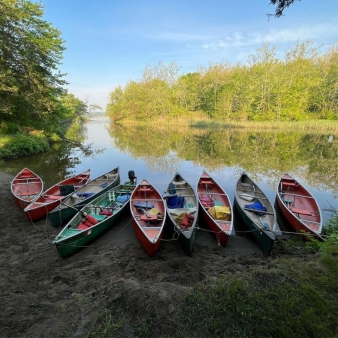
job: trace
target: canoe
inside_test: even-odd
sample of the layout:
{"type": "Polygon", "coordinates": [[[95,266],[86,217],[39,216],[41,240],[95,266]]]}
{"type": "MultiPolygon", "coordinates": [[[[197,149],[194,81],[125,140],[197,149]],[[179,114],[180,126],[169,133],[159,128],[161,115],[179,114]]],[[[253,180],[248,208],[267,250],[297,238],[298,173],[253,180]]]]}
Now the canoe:
{"type": "Polygon", "coordinates": [[[169,184],[166,193],[164,197],[166,202],[168,217],[178,237],[178,239],[187,255],[192,256],[196,233],[196,226],[199,212],[197,195],[191,185],[178,173],[176,173],[173,179],[169,184]]]}
{"type": "Polygon", "coordinates": [[[28,219],[31,221],[37,221],[47,216],[49,212],[59,205],[64,200],[71,194],[87,183],[89,181],[90,173],[90,169],[80,174],[75,175],[63,180],[46,190],[29,204],[24,210],[28,219]]]}
{"type": "Polygon", "coordinates": [[[201,214],[205,222],[216,238],[219,244],[225,246],[233,230],[233,212],[231,203],[228,195],[216,181],[204,170],[197,183],[196,192],[197,192],[201,214]]]}
{"type": "Polygon", "coordinates": [[[282,214],[295,231],[300,232],[305,232],[315,236],[316,237],[320,235],[322,231],[322,227],[323,223],[322,219],[321,210],[315,198],[302,184],[287,173],[284,173],[279,181],[277,189],[277,202],[282,214]]]}
{"type": "Polygon", "coordinates": [[[138,184],[131,197],[130,208],[132,217],[132,221],[135,232],[138,239],[150,257],[154,256],[158,250],[162,239],[164,226],[166,218],[166,210],[164,201],[161,195],[151,183],[144,179],[138,184]]]}
{"type": "Polygon", "coordinates": [[[269,255],[273,246],[274,242],[276,238],[276,234],[281,234],[277,223],[276,214],[273,206],[257,184],[256,184],[244,171],[236,183],[235,192],[235,206],[238,211],[239,218],[243,225],[253,236],[265,256],[269,255]]]}
{"type": "Polygon", "coordinates": [[[112,227],[123,216],[126,211],[129,211],[128,206],[131,194],[137,185],[133,180],[119,185],[105,192],[98,196],[81,209],[65,226],[52,243],[55,245],[59,254],[63,258],[68,258],[78,251],[83,247],[97,238],[112,227]]]}
{"type": "Polygon", "coordinates": [[[61,226],[66,224],[77,212],[87,204],[106,191],[116,186],[120,183],[119,169],[118,167],[90,181],[86,184],[70,195],[60,204],[55,208],[48,213],[48,220],[52,227],[57,228],[61,226]]]}
{"type": "Polygon", "coordinates": [[[37,197],[42,193],[43,189],[43,182],[41,178],[35,173],[31,170],[27,168],[24,168],[17,174],[11,182],[11,191],[14,197],[16,204],[23,210],[37,197]]]}

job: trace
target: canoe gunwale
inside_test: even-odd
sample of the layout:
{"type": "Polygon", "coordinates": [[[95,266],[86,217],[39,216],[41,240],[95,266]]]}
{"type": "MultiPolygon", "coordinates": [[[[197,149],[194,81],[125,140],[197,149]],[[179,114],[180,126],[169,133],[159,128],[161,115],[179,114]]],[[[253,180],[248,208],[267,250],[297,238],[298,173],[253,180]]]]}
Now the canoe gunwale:
{"type": "Polygon", "coordinates": [[[323,223],[321,209],[315,197],[304,185],[287,173],[283,173],[278,183],[276,191],[277,191],[276,196],[278,204],[285,218],[287,218],[292,228],[299,232],[304,231],[315,236],[320,236],[322,231],[323,223]],[[295,197],[292,203],[294,206],[297,196],[300,200],[304,199],[309,201],[308,206],[316,207],[307,209],[312,215],[306,214],[310,217],[315,217],[319,218],[319,222],[311,220],[307,220],[300,217],[299,213],[297,217],[297,212],[294,212],[290,209],[288,204],[292,202],[285,202],[283,195],[287,195],[295,197]],[[289,181],[293,181],[297,183],[297,184],[291,187],[296,191],[299,190],[303,193],[293,193],[288,190],[287,192],[283,192],[283,184],[282,186],[284,180],[289,181]],[[306,222],[318,225],[318,230],[312,229],[309,226],[306,222]]]}

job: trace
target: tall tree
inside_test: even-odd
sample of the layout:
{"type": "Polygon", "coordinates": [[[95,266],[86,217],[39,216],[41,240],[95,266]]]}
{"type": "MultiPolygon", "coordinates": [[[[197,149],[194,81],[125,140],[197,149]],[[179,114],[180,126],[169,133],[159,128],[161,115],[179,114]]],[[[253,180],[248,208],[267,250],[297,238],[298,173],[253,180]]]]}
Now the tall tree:
{"type": "Polygon", "coordinates": [[[10,121],[42,128],[48,124],[49,118],[57,109],[59,96],[64,92],[63,85],[67,83],[62,79],[64,75],[58,71],[64,49],[64,42],[61,37],[61,32],[42,19],[43,13],[43,6],[39,3],[34,3],[29,0],[0,0],[0,85],[0,108],[1,120],[10,121]]]}

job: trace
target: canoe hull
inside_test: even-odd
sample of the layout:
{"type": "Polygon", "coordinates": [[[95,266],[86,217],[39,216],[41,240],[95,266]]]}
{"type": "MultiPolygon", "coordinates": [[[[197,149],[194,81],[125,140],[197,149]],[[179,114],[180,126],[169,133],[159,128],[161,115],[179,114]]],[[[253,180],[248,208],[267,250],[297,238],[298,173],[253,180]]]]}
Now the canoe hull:
{"type": "Polygon", "coordinates": [[[229,238],[233,230],[233,214],[232,205],[230,200],[227,194],[216,181],[211,178],[211,176],[204,171],[198,181],[196,189],[199,201],[200,211],[204,221],[208,227],[213,233],[217,240],[222,246],[226,246],[229,238]],[[229,208],[229,215],[225,221],[214,219],[208,211],[209,207],[216,206],[223,206],[229,208]],[[203,200],[206,196],[206,201],[203,200]]]}
{"type": "Polygon", "coordinates": [[[166,208],[169,221],[175,231],[178,235],[178,240],[181,244],[184,251],[188,256],[192,256],[196,235],[196,228],[199,212],[199,208],[197,196],[193,188],[179,173],[176,173],[174,177],[168,186],[166,198],[165,199],[167,208],[166,208]],[[183,213],[188,214],[194,217],[193,222],[187,226],[182,226],[180,220],[178,220],[177,216],[183,213]],[[175,206],[171,201],[175,201],[175,206]]]}
{"type": "Polygon", "coordinates": [[[222,231],[215,221],[211,219],[207,211],[201,207],[200,208],[200,212],[204,221],[208,227],[213,233],[213,234],[217,240],[222,246],[226,246],[227,243],[229,238],[229,233],[222,231]]]}
{"type": "Polygon", "coordinates": [[[96,239],[114,226],[125,214],[129,212],[129,199],[122,203],[120,203],[118,207],[110,208],[115,202],[119,196],[128,194],[130,196],[136,185],[136,184],[127,182],[111,189],[99,196],[82,208],[67,224],[53,242],[56,247],[59,254],[62,258],[67,258],[73,255],[83,247],[96,239]],[[93,217],[98,217],[100,208],[107,210],[111,210],[113,214],[104,218],[96,224],[87,229],[81,230],[78,229],[86,214],[90,215],[93,217]]]}
{"type": "Polygon", "coordinates": [[[17,174],[11,183],[11,191],[13,195],[15,202],[19,207],[19,208],[23,210],[36,198],[42,193],[43,189],[43,182],[41,178],[31,170],[27,168],[24,168],[17,174]]]}
{"type": "Polygon", "coordinates": [[[48,213],[58,206],[62,202],[72,193],[77,190],[84,185],[89,181],[90,173],[90,169],[80,174],[75,175],[56,184],[44,192],[38,197],[31,202],[24,210],[28,219],[33,222],[41,219],[47,217],[48,213]],[[63,187],[67,187],[72,186],[74,187],[71,193],[65,193],[63,196],[61,191],[63,187]]]}
{"type": "Polygon", "coordinates": [[[112,188],[116,186],[120,183],[119,168],[116,168],[110,172],[103,175],[91,181],[81,188],[76,191],[75,195],[87,194],[95,191],[97,192],[92,194],[87,198],[83,198],[77,203],[71,203],[73,194],[65,199],[62,205],[59,205],[48,213],[48,220],[51,226],[55,228],[59,228],[61,226],[66,224],[71,218],[75,216],[77,212],[87,204],[91,202],[96,198],[112,188]],[[104,188],[100,187],[100,185],[94,183],[97,181],[103,180],[103,177],[107,177],[104,188]],[[111,176],[114,176],[114,179],[110,179],[111,176]]]}
{"type": "Polygon", "coordinates": [[[276,200],[281,212],[292,228],[297,232],[304,232],[316,237],[319,236],[322,230],[322,217],[320,208],[315,198],[304,186],[294,179],[291,175],[284,173],[278,183],[276,200]]]}
{"type": "Polygon", "coordinates": [[[65,259],[73,255],[85,246],[89,244],[102,235],[110,229],[111,229],[114,224],[120,220],[123,215],[128,209],[127,205],[125,208],[115,215],[114,215],[105,221],[100,222],[99,225],[91,228],[74,236],[68,238],[62,241],[54,243],[60,256],[65,259]]]}
{"type": "Polygon", "coordinates": [[[155,231],[155,235],[157,239],[152,242],[147,235],[150,234],[150,230],[148,233],[141,230],[141,229],[138,223],[133,218],[133,227],[136,235],[139,241],[143,247],[150,257],[154,257],[158,250],[160,246],[162,237],[163,235],[163,231],[161,232],[155,231]]]}
{"type": "Polygon", "coordinates": [[[276,238],[276,234],[281,234],[280,230],[277,224],[275,210],[273,206],[266,196],[256,183],[252,181],[250,177],[245,173],[242,174],[236,184],[235,193],[235,206],[239,216],[239,220],[245,229],[250,232],[265,256],[269,256],[276,238]],[[264,206],[266,210],[261,212],[261,217],[258,213],[248,209],[250,205],[248,201],[248,196],[252,196],[254,202],[259,202],[264,206]]]}
{"type": "Polygon", "coordinates": [[[251,232],[255,240],[265,256],[269,256],[273,246],[275,240],[275,236],[272,236],[266,232],[257,227],[247,215],[243,210],[238,203],[236,199],[235,200],[235,207],[238,213],[241,222],[246,229],[251,232]]]}
{"type": "Polygon", "coordinates": [[[150,257],[153,257],[157,252],[160,246],[161,240],[163,236],[163,232],[166,219],[166,209],[164,201],[160,193],[155,188],[155,187],[146,180],[142,180],[135,189],[131,197],[130,208],[134,230],[139,241],[150,257]],[[156,209],[160,212],[156,215],[153,215],[156,209]]]}

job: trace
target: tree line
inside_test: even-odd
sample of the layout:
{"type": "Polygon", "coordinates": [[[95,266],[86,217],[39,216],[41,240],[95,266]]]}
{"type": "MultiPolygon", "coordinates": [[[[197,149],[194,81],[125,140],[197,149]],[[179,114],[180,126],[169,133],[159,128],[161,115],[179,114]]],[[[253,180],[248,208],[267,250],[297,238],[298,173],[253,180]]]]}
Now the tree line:
{"type": "Polygon", "coordinates": [[[153,67],[146,67],[140,80],[136,81],[131,80],[124,86],[118,86],[110,94],[110,100],[105,110],[112,120],[117,121],[125,119],[145,120],[156,117],[192,116],[200,114],[213,119],[244,121],[290,121],[312,119],[338,119],[338,44],[334,45],[323,54],[319,54],[319,49],[313,46],[313,41],[309,40],[302,43],[298,42],[291,48],[286,51],[283,59],[278,58],[275,47],[264,43],[254,54],[250,55],[246,63],[233,65],[226,61],[215,63],[211,63],[206,67],[199,67],[196,72],[181,75],[179,66],[174,62],[167,65],[160,63],[153,67]]]}
{"type": "Polygon", "coordinates": [[[64,87],[67,83],[64,79],[66,74],[62,74],[59,69],[65,47],[59,30],[54,28],[42,18],[44,11],[42,4],[33,2],[29,0],[0,0],[0,106],[1,130],[9,133],[23,130],[26,128],[42,130],[46,133],[60,132],[62,128],[62,122],[84,114],[89,110],[87,103],[68,93],[64,87]]]}

